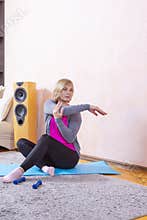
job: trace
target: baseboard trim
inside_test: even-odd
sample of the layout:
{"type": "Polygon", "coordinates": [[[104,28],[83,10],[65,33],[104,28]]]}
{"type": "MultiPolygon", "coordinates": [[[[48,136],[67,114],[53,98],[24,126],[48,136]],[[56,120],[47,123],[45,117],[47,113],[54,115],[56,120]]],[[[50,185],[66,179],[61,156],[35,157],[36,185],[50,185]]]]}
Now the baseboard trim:
{"type": "Polygon", "coordinates": [[[133,164],[122,162],[118,161],[105,158],[102,158],[89,155],[81,154],[80,157],[80,159],[87,160],[92,162],[93,160],[93,162],[99,160],[103,160],[110,163],[122,166],[125,167],[123,166],[130,168],[135,167],[133,168],[138,168],[145,169],[147,172],[147,167],[133,164]]]}

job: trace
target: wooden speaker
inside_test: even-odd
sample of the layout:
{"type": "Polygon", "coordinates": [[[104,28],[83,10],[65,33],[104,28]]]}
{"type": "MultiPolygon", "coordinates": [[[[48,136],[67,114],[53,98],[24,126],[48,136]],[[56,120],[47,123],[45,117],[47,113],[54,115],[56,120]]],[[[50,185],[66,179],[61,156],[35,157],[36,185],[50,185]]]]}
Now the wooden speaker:
{"type": "Polygon", "coordinates": [[[37,100],[36,83],[32,82],[17,82],[15,83],[14,84],[14,90],[13,105],[14,125],[14,137],[15,147],[17,142],[20,138],[25,138],[35,143],[36,143],[37,137],[37,100]]]}

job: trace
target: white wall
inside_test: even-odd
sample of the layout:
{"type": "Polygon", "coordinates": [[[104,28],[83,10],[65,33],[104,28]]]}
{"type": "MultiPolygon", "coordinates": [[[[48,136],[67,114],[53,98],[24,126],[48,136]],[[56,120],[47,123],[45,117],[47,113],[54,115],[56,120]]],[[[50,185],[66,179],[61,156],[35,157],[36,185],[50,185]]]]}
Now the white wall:
{"type": "MultiPolygon", "coordinates": [[[[13,81],[36,81],[39,89],[47,89],[52,90],[55,83],[60,78],[67,77],[73,80],[75,84],[75,95],[72,103],[89,103],[98,105],[108,112],[108,116],[104,117],[100,116],[96,117],[87,112],[83,112],[83,123],[80,131],[79,138],[82,148],[82,153],[94,156],[140,165],[147,166],[147,137],[146,133],[147,129],[147,88],[146,84],[147,80],[147,13],[147,2],[144,0],[81,0],[46,0],[42,1],[30,0],[6,0],[6,38],[5,81],[7,86],[11,87],[13,81]]],[[[40,135],[43,130],[43,120],[42,113],[39,112],[38,134],[40,135]]],[[[39,93],[39,100],[41,112],[43,102],[47,97],[46,93],[39,93]]]]}

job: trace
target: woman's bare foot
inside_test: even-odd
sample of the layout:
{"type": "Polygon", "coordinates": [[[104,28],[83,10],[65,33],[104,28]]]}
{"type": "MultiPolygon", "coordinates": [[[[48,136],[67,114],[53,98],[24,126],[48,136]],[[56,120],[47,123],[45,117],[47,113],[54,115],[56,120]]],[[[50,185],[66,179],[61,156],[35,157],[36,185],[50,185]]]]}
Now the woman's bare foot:
{"type": "Polygon", "coordinates": [[[56,169],[52,166],[43,166],[42,169],[43,172],[47,173],[51,176],[54,176],[55,170],[56,169]]]}
{"type": "Polygon", "coordinates": [[[2,181],[5,183],[9,183],[14,181],[14,180],[19,178],[23,175],[24,171],[23,168],[19,167],[17,168],[11,172],[7,175],[3,177],[2,181]]]}

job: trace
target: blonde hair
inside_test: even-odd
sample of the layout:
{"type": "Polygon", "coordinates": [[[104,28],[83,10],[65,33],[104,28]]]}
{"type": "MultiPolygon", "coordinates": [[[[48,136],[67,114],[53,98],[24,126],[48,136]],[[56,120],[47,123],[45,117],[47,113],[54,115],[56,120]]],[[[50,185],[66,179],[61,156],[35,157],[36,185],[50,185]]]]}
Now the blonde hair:
{"type": "Polygon", "coordinates": [[[67,84],[71,84],[74,90],[73,82],[71,80],[67,79],[61,79],[58,81],[57,82],[52,94],[52,98],[56,103],[60,97],[61,92],[63,89],[67,84]]]}

